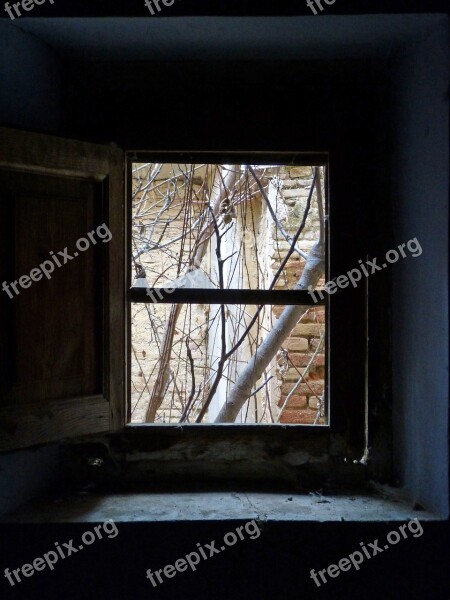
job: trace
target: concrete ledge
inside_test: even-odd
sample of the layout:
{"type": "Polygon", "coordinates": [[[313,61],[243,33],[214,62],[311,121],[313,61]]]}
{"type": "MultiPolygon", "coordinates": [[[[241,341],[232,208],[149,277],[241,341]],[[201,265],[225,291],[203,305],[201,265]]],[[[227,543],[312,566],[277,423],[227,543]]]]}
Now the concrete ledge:
{"type": "Polygon", "coordinates": [[[374,495],[342,495],[300,494],[224,492],[195,492],[177,493],[116,493],[104,494],[84,493],[65,498],[42,499],[26,505],[0,521],[4,523],[79,523],[102,522],[110,518],[117,523],[196,521],[260,520],[266,522],[337,522],[341,521],[352,522],[407,521],[414,518],[421,520],[438,520],[439,516],[416,507],[399,493],[386,493],[374,495]]]}

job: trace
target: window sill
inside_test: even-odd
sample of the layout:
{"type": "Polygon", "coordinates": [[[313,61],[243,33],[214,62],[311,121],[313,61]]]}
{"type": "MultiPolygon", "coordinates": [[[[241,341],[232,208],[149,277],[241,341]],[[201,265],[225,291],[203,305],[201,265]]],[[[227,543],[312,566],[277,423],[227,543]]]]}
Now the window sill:
{"type": "Polygon", "coordinates": [[[65,499],[57,498],[35,501],[24,506],[1,520],[7,523],[96,523],[111,519],[116,523],[223,521],[247,521],[255,519],[264,522],[353,522],[405,521],[416,518],[422,521],[440,520],[438,516],[428,511],[414,508],[401,492],[391,490],[383,493],[346,495],[295,494],[242,492],[128,493],[90,494],[73,496],[65,499]]]}

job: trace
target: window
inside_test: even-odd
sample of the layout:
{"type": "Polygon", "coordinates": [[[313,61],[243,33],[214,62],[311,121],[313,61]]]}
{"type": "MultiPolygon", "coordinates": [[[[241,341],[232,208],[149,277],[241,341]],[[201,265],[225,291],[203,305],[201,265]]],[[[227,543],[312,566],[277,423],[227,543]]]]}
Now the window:
{"type": "MultiPolygon", "coordinates": [[[[259,154],[173,153],[129,153],[127,162],[128,250],[128,315],[127,319],[128,377],[127,426],[120,444],[146,452],[171,446],[196,456],[207,448],[208,455],[228,464],[227,477],[239,476],[239,467],[222,456],[237,443],[258,472],[258,457],[298,449],[302,475],[313,486],[329,472],[332,478],[341,477],[336,466],[345,456],[347,461],[361,460],[366,448],[366,419],[367,293],[364,286],[346,289],[333,296],[324,295],[323,301],[306,290],[293,290],[303,267],[294,269],[298,278],[283,276],[271,290],[270,285],[277,270],[287,271],[284,261],[297,233],[296,246],[306,239],[300,221],[305,213],[305,201],[313,189],[309,218],[316,216],[308,246],[297,248],[306,254],[320,234],[316,186],[311,184],[315,170],[320,174],[325,230],[325,271],[315,283],[319,287],[353,267],[365,253],[367,225],[363,212],[354,211],[347,177],[337,169],[339,162],[325,154],[259,154]],[[252,379],[244,403],[234,404],[231,413],[226,414],[235,380],[260,353],[261,346],[279,315],[288,307],[304,307],[289,331],[296,328],[303,313],[322,315],[302,324],[309,329],[309,336],[302,332],[308,345],[285,354],[283,345],[289,333],[277,344],[264,371],[252,379]],[[225,320],[226,349],[233,347],[235,329],[240,332],[260,307],[259,315],[272,319],[270,327],[260,318],[261,337],[241,363],[239,358],[218,376],[222,336],[214,336],[225,320]],[[308,389],[301,376],[309,366],[296,365],[300,373],[283,388],[283,375],[294,373],[282,359],[300,355],[313,357],[318,346],[316,372],[322,379],[307,378],[308,389]],[[192,252],[201,235],[200,220],[210,218],[209,246],[200,262],[192,262],[192,252]],[[289,223],[290,209],[297,209],[298,184],[281,186],[284,176],[304,179],[297,224],[289,223]],[[175,316],[179,319],[165,346],[170,355],[160,377],[161,343],[169,321],[175,316]],[[276,261],[262,238],[271,234],[273,247],[283,247],[287,253],[276,261]],[[216,249],[220,237],[220,260],[226,260],[221,288],[216,249]],[[207,345],[194,337],[212,319],[218,326],[207,325],[207,345]],[[223,175],[235,176],[238,183],[234,197],[223,175]],[[308,401],[288,395],[298,383],[308,401]],[[209,197],[217,200],[218,215],[211,213],[209,197]],[[324,350],[319,346],[325,324],[324,350]],[[280,197],[280,187],[291,191],[280,197]],[[284,226],[285,239],[277,220],[284,226]],[[205,391],[204,381],[212,386],[205,391]],[[159,400],[151,405],[151,397],[159,400]]],[[[218,477],[222,469],[207,461],[199,470],[199,476],[218,477]]],[[[183,461],[176,461],[171,467],[183,479],[183,461]]],[[[298,257],[290,255],[287,266],[298,257]]]]}
{"type": "Polygon", "coordinates": [[[323,425],[328,423],[326,311],[325,301],[307,290],[321,289],[325,283],[327,239],[326,212],[326,167],[318,159],[315,164],[297,162],[283,165],[135,162],[130,165],[132,201],[130,251],[132,278],[131,302],[130,411],[131,422],[178,423],[206,423],[223,422],[271,424],[279,423],[323,425]]]}
{"type": "Polygon", "coordinates": [[[133,439],[130,444],[167,444],[166,438],[200,445],[210,435],[216,445],[237,435],[252,457],[256,445],[270,444],[270,448],[305,447],[320,458],[317,469],[335,448],[350,458],[361,458],[364,449],[366,320],[365,289],[353,289],[320,301],[306,289],[293,289],[302,276],[318,235],[326,242],[313,288],[349,269],[362,253],[348,242],[345,182],[325,155],[175,155],[126,157],[119,150],[3,128],[0,158],[2,210],[2,280],[20,286],[20,295],[12,299],[2,290],[2,330],[7,332],[1,347],[1,448],[5,450],[90,434],[121,432],[120,440],[133,439]],[[153,378],[157,385],[144,385],[148,400],[155,389],[164,402],[153,406],[153,419],[146,418],[150,402],[140,408],[138,384],[144,351],[149,354],[165,327],[166,317],[179,311],[181,316],[166,345],[172,352],[167,376],[153,378]],[[234,384],[263,352],[284,313],[291,311],[292,323],[275,342],[257,377],[247,379],[248,394],[229,408],[234,384]],[[46,260],[62,251],[72,256],[50,276],[49,284],[21,279],[46,260]],[[155,174],[172,187],[162,193],[163,205],[154,213],[155,197],[142,202],[145,191],[153,193],[155,174]],[[141,174],[142,188],[135,196],[134,209],[143,211],[133,219],[133,171],[141,174]],[[94,244],[92,237],[103,223],[111,238],[94,244]],[[134,327],[143,313],[154,337],[145,338],[147,330],[134,327]],[[190,261],[195,246],[204,248],[202,260],[190,261]],[[328,173],[332,174],[333,196],[328,203],[328,173]],[[230,355],[222,361],[222,338],[230,355]],[[223,180],[235,176],[234,188],[223,180]],[[139,347],[140,330],[147,346],[139,347]],[[175,209],[177,219],[163,213],[175,209]],[[88,244],[83,250],[78,244],[83,238],[88,244]],[[347,356],[337,348],[352,348],[347,356]],[[170,244],[161,243],[161,232],[170,244]],[[146,247],[156,239],[157,248],[146,247]]]}

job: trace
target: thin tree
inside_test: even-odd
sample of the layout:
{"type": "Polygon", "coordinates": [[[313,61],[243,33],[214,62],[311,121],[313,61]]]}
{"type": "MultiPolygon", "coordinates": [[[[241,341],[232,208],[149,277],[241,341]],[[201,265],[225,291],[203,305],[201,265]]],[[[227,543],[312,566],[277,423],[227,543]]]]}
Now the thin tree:
{"type": "MultiPolygon", "coordinates": [[[[309,306],[288,306],[284,310],[277,322],[258,349],[257,352],[244,369],[232,388],[215,422],[219,423],[234,422],[240,411],[250,396],[253,388],[277,353],[282,345],[304,313],[308,310],[309,306]]],[[[301,276],[294,289],[299,290],[307,290],[314,289],[325,272],[325,235],[322,215],[321,217],[320,239],[312,248],[307,258],[305,267],[301,276]]],[[[315,172],[315,181],[320,212],[323,216],[323,208],[320,172],[316,167],[315,172]]],[[[292,243],[288,258],[294,250],[296,239],[292,243]]]]}

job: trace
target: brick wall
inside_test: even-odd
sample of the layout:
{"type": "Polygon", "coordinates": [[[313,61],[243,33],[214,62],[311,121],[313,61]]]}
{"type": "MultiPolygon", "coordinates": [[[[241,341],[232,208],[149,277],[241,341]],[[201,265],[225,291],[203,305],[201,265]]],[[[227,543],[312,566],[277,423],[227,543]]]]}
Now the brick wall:
{"type": "MultiPolygon", "coordinates": [[[[278,407],[284,407],[279,422],[303,424],[323,423],[323,411],[319,400],[325,392],[325,339],[322,343],[320,350],[306,374],[305,370],[317,349],[325,330],[325,307],[314,307],[308,311],[294,329],[278,354],[277,360],[278,386],[278,407]],[[300,375],[305,375],[303,380],[300,375]]],[[[278,216],[289,235],[293,238],[300,225],[305,210],[309,192],[313,179],[312,167],[281,168],[279,180],[273,186],[270,196],[272,206],[276,207],[278,216]]],[[[316,193],[314,194],[306,226],[297,245],[299,249],[308,254],[313,244],[319,240],[320,230],[319,212],[316,193]]],[[[289,260],[276,288],[281,289],[286,286],[292,289],[298,281],[306,261],[295,252],[289,260]]],[[[279,268],[290,246],[277,229],[273,227],[272,267],[273,273],[279,268]]],[[[277,319],[285,307],[273,307],[273,313],[277,319]]],[[[325,283],[323,278],[318,287],[325,283]]]]}

